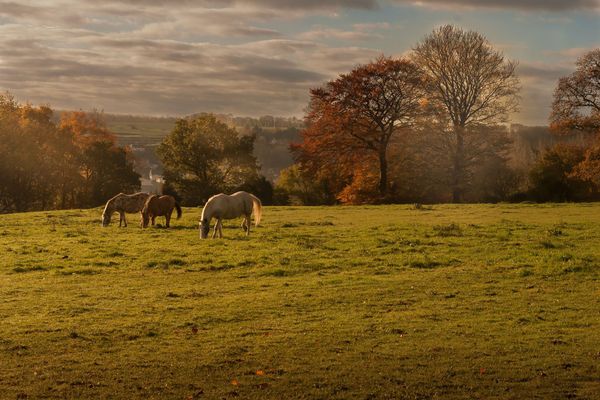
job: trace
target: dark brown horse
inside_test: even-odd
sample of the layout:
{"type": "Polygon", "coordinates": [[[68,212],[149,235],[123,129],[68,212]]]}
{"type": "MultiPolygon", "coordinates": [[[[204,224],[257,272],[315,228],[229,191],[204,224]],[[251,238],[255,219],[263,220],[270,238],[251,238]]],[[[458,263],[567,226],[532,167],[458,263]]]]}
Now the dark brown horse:
{"type": "Polygon", "coordinates": [[[165,216],[166,222],[166,227],[170,227],[170,220],[174,207],[177,211],[177,220],[182,216],[182,211],[180,206],[172,196],[166,195],[161,196],[153,195],[147,199],[141,212],[142,216],[141,226],[145,228],[147,227],[150,219],[153,227],[155,224],[155,220],[157,216],[165,216]]]}

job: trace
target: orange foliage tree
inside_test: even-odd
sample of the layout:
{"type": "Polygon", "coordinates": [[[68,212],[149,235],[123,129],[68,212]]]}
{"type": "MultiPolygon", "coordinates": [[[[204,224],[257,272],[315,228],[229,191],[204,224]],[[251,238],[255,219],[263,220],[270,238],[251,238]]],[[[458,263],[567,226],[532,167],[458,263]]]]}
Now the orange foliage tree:
{"type": "Polygon", "coordinates": [[[600,189],[600,48],[588,52],[577,60],[575,73],[560,79],[554,93],[554,98],[550,120],[552,129],[559,134],[567,134],[573,131],[587,132],[594,141],[585,151],[583,160],[574,168],[569,176],[592,184],[596,189],[600,189]]]}
{"type": "Polygon", "coordinates": [[[99,114],[64,113],[60,126],[54,122],[52,108],[43,105],[36,107],[29,104],[20,104],[9,94],[0,94],[0,212],[6,212],[75,207],[98,206],[118,192],[139,190],[140,182],[126,150],[116,145],[114,136],[109,132],[99,114]]]}
{"type": "Polygon", "coordinates": [[[108,142],[112,144],[116,144],[116,139],[114,134],[107,127],[102,113],[95,111],[91,112],[77,111],[71,112],[63,112],[61,115],[59,128],[73,133],[75,141],[82,147],[87,147],[93,143],[98,142],[108,142]]]}
{"type": "Polygon", "coordinates": [[[576,63],[576,71],[570,75],[560,79],[554,93],[554,99],[550,116],[551,128],[560,133],[567,133],[572,130],[576,130],[596,133],[600,132],[600,47],[587,53],[578,59],[576,63]]]}
{"type": "Polygon", "coordinates": [[[321,87],[312,89],[306,121],[307,127],[301,134],[302,142],[291,147],[304,170],[310,170],[322,177],[329,177],[331,181],[337,183],[333,189],[343,202],[360,202],[385,197],[388,191],[388,164],[390,141],[403,129],[410,128],[416,120],[422,108],[424,77],[419,68],[409,60],[381,57],[374,62],[360,66],[321,87]]]}

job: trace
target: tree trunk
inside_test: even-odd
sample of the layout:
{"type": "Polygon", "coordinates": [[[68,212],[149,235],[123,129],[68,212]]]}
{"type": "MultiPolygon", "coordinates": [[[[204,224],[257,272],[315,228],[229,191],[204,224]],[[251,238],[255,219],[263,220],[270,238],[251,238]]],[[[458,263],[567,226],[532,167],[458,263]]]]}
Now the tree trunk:
{"type": "Polygon", "coordinates": [[[388,175],[387,171],[388,167],[387,163],[386,146],[382,146],[379,152],[380,174],[379,187],[379,191],[380,195],[384,196],[387,194],[388,184],[388,175]]]}
{"type": "Polygon", "coordinates": [[[462,200],[462,191],[464,171],[464,139],[463,135],[464,127],[457,126],[454,129],[456,137],[456,146],[455,150],[453,167],[452,180],[453,178],[452,187],[452,203],[460,203],[462,200]]]}

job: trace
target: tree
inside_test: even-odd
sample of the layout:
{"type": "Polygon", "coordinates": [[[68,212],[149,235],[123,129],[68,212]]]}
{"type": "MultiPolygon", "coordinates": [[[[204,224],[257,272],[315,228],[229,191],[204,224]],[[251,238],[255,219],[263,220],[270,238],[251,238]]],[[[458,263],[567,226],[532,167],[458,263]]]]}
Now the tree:
{"type": "Polygon", "coordinates": [[[55,198],[55,190],[57,165],[62,159],[54,158],[58,147],[56,128],[52,120],[52,110],[46,106],[35,107],[29,104],[22,105],[17,103],[10,94],[0,95],[0,202],[3,211],[26,211],[32,209],[44,209],[53,205],[55,198]]]}
{"type": "MultiPolygon", "coordinates": [[[[99,140],[113,137],[108,134],[83,134],[75,128],[80,125],[74,123],[62,124],[60,129],[54,121],[52,108],[45,106],[35,107],[29,104],[20,105],[9,95],[0,95],[0,211],[5,212],[88,206],[97,206],[119,191],[131,191],[139,189],[139,176],[134,172],[126,151],[116,146],[113,140],[99,140]]],[[[92,129],[91,120],[80,113],[78,121],[88,121],[87,126],[92,129]]],[[[107,132],[104,124],[100,130],[107,132]]]]}
{"type": "Polygon", "coordinates": [[[534,199],[538,201],[574,201],[586,199],[591,189],[590,185],[584,182],[572,174],[576,167],[584,158],[584,150],[582,147],[568,144],[558,144],[544,151],[532,168],[529,175],[531,188],[530,190],[534,199]]]}
{"type": "Polygon", "coordinates": [[[133,164],[126,149],[114,146],[111,142],[105,141],[98,141],[89,144],[83,151],[81,159],[82,161],[82,173],[85,177],[84,184],[84,190],[82,194],[81,204],[94,207],[102,204],[108,199],[120,192],[134,192],[139,190],[141,185],[140,180],[140,175],[134,171],[133,164]]]}
{"type": "Polygon", "coordinates": [[[157,153],[163,165],[165,179],[180,195],[184,204],[191,205],[197,205],[203,203],[212,195],[221,191],[228,192],[258,177],[258,166],[253,151],[254,136],[239,136],[237,132],[223,123],[218,121],[214,115],[207,114],[178,120],[173,130],[163,141],[157,149],[157,153]]]}
{"type": "Polygon", "coordinates": [[[307,205],[314,205],[331,204],[335,203],[335,194],[330,191],[327,180],[319,179],[312,175],[301,169],[299,164],[295,164],[281,171],[277,180],[275,189],[286,198],[287,202],[294,204],[307,205]]]}
{"type": "Polygon", "coordinates": [[[570,177],[576,178],[593,185],[596,190],[600,191],[600,142],[598,142],[586,149],[585,153],[582,160],[573,170],[570,177]]]}
{"type": "Polygon", "coordinates": [[[519,83],[515,73],[516,63],[505,59],[502,53],[495,50],[486,38],[474,31],[467,31],[451,25],[445,25],[435,30],[421,41],[413,50],[413,60],[429,75],[431,83],[428,88],[428,99],[433,107],[441,107],[442,112],[436,118],[449,138],[453,158],[452,169],[452,198],[454,202],[461,202],[465,190],[467,163],[465,148],[465,136],[470,129],[496,125],[507,121],[509,113],[517,110],[519,83]]]}
{"type": "Polygon", "coordinates": [[[70,131],[74,136],[75,142],[83,148],[95,142],[109,142],[116,145],[116,136],[108,128],[103,113],[95,110],[91,112],[78,111],[68,112],[62,112],[59,127],[63,130],[70,131]]]}
{"type": "Polygon", "coordinates": [[[593,133],[600,133],[600,48],[588,52],[577,60],[575,72],[566,77],[560,78],[554,93],[554,98],[550,118],[551,126],[556,132],[567,133],[572,130],[578,130],[593,133]]]}
{"type": "MultiPolygon", "coordinates": [[[[345,179],[352,181],[357,166],[376,165],[378,195],[384,198],[388,190],[388,151],[390,142],[402,129],[411,128],[419,114],[423,97],[424,77],[418,67],[408,60],[381,57],[374,62],[360,66],[319,88],[312,89],[308,113],[306,117],[307,127],[301,134],[302,142],[294,147],[297,158],[304,167],[326,170],[338,170],[345,179]]],[[[369,174],[362,172],[361,178],[369,174]]]]}
{"type": "Polygon", "coordinates": [[[560,134],[567,134],[574,131],[578,131],[590,134],[588,146],[579,164],[573,168],[569,178],[579,179],[593,186],[596,190],[600,189],[600,135],[600,86],[600,48],[588,52],[577,60],[575,72],[566,77],[560,78],[554,93],[554,98],[550,115],[551,129],[560,134]]]}
{"type": "MultiPolygon", "coordinates": [[[[140,175],[135,172],[132,156],[126,149],[117,146],[115,134],[108,129],[103,113],[95,111],[89,112],[76,111],[72,112],[63,112],[60,119],[59,128],[65,137],[71,140],[71,144],[66,146],[66,150],[72,148],[76,149],[76,155],[72,151],[65,153],[65,157],[75,157],[79,167],[80,183],[72,196],[77,198],[76,203],[80,206],[97,206],[103,203],[109,198],[120,192],[133,192],[140,189],[140,175]]],[[[66,198],[65,191],[72,187],[73,178],[67,175],[63,177],[63,192],[60,199],[66,198]]]]}

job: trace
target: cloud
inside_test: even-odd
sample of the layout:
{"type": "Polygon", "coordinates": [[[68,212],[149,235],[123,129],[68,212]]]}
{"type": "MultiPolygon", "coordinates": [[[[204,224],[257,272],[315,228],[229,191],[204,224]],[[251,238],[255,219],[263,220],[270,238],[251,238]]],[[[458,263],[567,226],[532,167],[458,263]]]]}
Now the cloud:
{"type": "Polygon", "coordinates": [[[507,9],[531,11],[550,11],[554,12],[575,11],[600,10],[600,0],[421,0],[417,1],[413,0],[392,0],[392,3],[412,5],[435,8],[442,8],[446,9],[460,7],[475,9],[487,8],[488,9],[507,9]]]}
{"type": "Polygon", "coordinates": [[[99,32],[84,29],[36,26],[26,30],[19,24],[0,25],[0,90],[8,89],[22,101],[31,101],[35,103],[50,103],[57,108],[91,109],[98,108],[106,111],[161,115],[169,114],[182,115],[200,111],[229,112],[245,115],[278,114],[285,115],[301,115],[308,100],[308,89],[316,86],[359,63],[368,61],[375,55],[373,50],[357,47],[332,47],[312,41],[275,38],[232,44],[213,43],[206,41],[185,41],[178,39],[156,39],[135,33],[99,32]]]}
{"type": "Polygon", "coordinates": [[[562,58],[566,60],[572,60],[573,64],[579,57],[592,50],[600,48],[600,41],[596,46],[584,47],[576,47],[550,51],[544,51],[543,53],[548,56],[557,56],[562,58]]]}
{"type": "MultiPolygon", "coordinates": [[[[189,7],[217,8],[248,7],[255,7],[279,9],[311,11],[320,10],[333,10],[341,8],[366,9],[375,9],[379,7],[377,0],[329,0],[325,1],[321,0],[105,0],[106,3],[122,5],[130,5],[152,7],[178,7],[182,6],[189,7]]],[[[96,4],[96,0],[84,0],[85,3],[92,4],[96,4]]]]}
{"type": "Polygon", "coordinates": [[[528,63],[521,63],[517,69],[517,74],[523,79],[530,81],[556,81],[561,77],[565,76],[571,73],[573,69],[567,66],[556,64],[534,63],[530,62],[528,63]]]}
{"type": "Polygon", "coordinates": [[[553,97],[553,93],[559,78],[569,75],[575,69],[573,64],[558,62],[549,63],[537,62],[521,62],[518,66],[517,73],[521,80],[522,85],[521,98],[521,110],[518,116],[520,122],[525,124],[534,125],[543,123],[547,120],[551,110],[551,104],[553,97]]]}
{"type": "Polygon", "coordinates": [[[301,39],[310,40],[333,39],[351,41],[365,41],[383,37],[381,35],[369,33],[361,30],[347,31],[338,29],[322,27],[315,27],[311,30],[298,35],[301,39]]]}
{"type": "MultiPolygon", "coordinates": [[[[50,104],[57,108],[89,109],[96,108],[117,112],[162,115],[169,114],[182,115],[200,111],[229,112],[244,115],[276,114],[301,115],[308,100],[308,90],[382,54],[381,50],[369,47],[369,41],[390,36],[390,32],[399,27],[388,22],[372,22],[374,17],[384,17],[378,7],[399,4],[433,7],[459,7],[560,11],[595,9],[599,1],[583,0],[566,1],[434,0],[145,0],[51,0],[0,1],[0,91],[10,90],[19,100],[50,104]],[[355,22],[358,11],[369,22],[355,22]],[[335,28],[326,24],[332,19],[336,20],[335,28]],[[343,19],[351,9],[352,18],[343,19]],[[317,19],[321,25],[311,25],[317,19]]],[[[585,50],[574,48],[544,53],[543,59],[558,60],[554,63],[521,63],[519,70],[523,83],[523,118],[546,120],[547,110],[557,78],[567,74],[573,69],[575,58],[585,50]]],[[[403,48],[392,47],[394,52],[402,54],[403,48]]],[[[508,52],[519,45],[503,46],[508,52]]]]}

